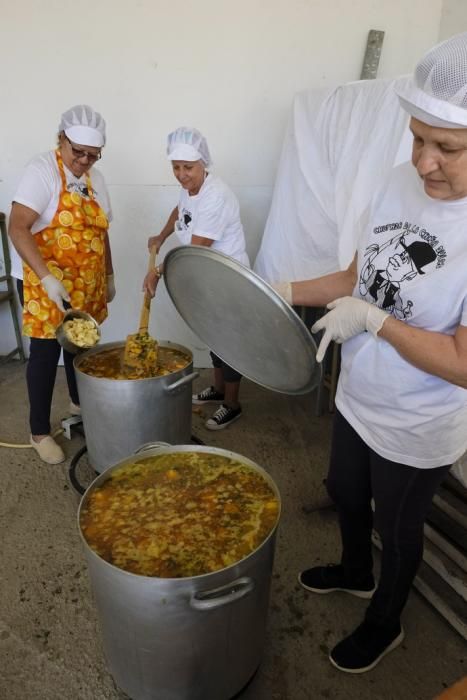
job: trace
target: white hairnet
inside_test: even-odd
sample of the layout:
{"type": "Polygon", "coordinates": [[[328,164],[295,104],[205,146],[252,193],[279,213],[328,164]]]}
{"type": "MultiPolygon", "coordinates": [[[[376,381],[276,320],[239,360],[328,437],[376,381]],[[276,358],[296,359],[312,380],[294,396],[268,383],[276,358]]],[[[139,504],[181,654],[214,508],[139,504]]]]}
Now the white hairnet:
{"type": "Polygon", "coordinates": [[[59,132],[64,131],[67,137],[76,144],[97,147],[101,147],[105,145],[105,133],[106,123],[102,116],[91,107],[87,105],[76,105],[62,114],[59,126],[59,132]]]}
{"type": "Polygon", "coordinates": [[[397,90],[401,105],[410,115],[431,126],[449,128],[467,128],[467,31],[454,36],[434,47],[421,59],[416,67],[412,81],[397,90]]]}
{"type": "Polygon", "coordinates": [[[168,135],[167,144],[167,155],[169,160],[195,161],[202,160],[207,167],[212,163],[206,139],[197,129],[188,127],[179,127],[168,135]]]}

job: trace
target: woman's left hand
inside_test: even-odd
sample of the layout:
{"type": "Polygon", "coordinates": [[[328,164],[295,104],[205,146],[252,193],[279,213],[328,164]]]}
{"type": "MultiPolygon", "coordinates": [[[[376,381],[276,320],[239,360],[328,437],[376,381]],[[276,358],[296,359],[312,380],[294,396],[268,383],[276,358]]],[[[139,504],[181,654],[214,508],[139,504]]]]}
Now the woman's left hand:
{"type": "Polygon", "coordinates": [[[330,312],[317,321],[310,330],[314,333],[324,329],[324,333],[317,352],[316,359],[320,363],[323,359],[327,348],[331,340],[341,343],[364,331],[370,331],[375,338],[383,325],[389,314],[376,306],[363,300],[352,297],[341,297],[326,305],[330,312]]]}
{"type": "Polygon", "coordinates": [[[143,282],[143,291],[148,294],[152,299],[155,295],[156,289],[161,275],[158,269],[156,268],[148,272],[143,282]]]}

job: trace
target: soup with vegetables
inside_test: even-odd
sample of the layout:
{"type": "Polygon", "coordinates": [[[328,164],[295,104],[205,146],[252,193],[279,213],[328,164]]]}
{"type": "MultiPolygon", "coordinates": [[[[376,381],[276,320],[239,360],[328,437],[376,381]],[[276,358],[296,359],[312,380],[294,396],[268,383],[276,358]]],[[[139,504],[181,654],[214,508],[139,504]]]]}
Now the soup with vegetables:
{"type": "Polygon", "coordinates": [[[91,354],[81,359],[78,366],[81,371],[94,377],[116,379],[136,379],[167,375],[184,368],[191,362],[191,357],[185,353],[177,349],[163,346],[158,346],[157,361],[153,368],[146,369],[143,378],[140,369],[125,366],[124,361],[124,346],[91,354]]]}
{"type": "Polygon", "coordinates": [[[221,455],[201,452],[181,452],[154,456],[121,467],[112,472],[109,478],[90,493],[81,511],[80,522],[83,535],[91,548],[106,561],[126,571],[147,576],[174,578],[187,577],[210,573],[232,565],[247,556],[261,544],[276,525],[279,514],[279,502],[271,486],[260,473],[241,462],[221,455]]]}

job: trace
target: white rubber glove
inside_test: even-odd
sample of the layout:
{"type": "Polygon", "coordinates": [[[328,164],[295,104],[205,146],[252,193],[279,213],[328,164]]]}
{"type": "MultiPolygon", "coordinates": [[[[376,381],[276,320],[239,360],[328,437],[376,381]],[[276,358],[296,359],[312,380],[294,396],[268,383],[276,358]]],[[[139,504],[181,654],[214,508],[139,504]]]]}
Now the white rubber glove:
{"type": "Polygon", "coordinates": [[[106,301],[110,303],[114,298],[116,294],[116,291],[114,279],[114,274],[112,273],[113,274],[108,274],[106,278],[106,301]]]}
{"type": "Polygon", "coordinates": [[[389,314],[376,306],[363,300],[352,297],[343,297],[335,300],[326,306],[331,311],[317,321],[311,328],[312,334],[324,329],[324,333],[317,352],[316,359],[318,363],[322,361],[331,339],[338,343],[342,343],[352,337],[364,331],[370,331],[375,338],[389,315],[389,314]]]}
{"type": "Polygon", "coordinates": [[[292,289],[291,282],[279,282],[275,283],[270,283],[270,285],[290,306],[293,303],[292,298],[292,289]]]}
{"type": "Polygon", "coordinates": [[[70,297],[63,284],[51,273],[41,279],[41,283],[50,300],[54,302],[61,311],[65,312],[62,300],[70,302],[70,297]]]}

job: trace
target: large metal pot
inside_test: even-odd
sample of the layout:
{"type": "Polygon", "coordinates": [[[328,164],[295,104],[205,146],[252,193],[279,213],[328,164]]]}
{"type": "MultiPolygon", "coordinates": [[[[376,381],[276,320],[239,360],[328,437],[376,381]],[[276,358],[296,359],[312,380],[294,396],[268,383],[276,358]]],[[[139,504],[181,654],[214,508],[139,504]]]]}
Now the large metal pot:
{"type": "MultiPolygon", "coordinates": [[[[190,578],[165,579],[136,575],[117,568],[102,559],[90,548],[80,530],[89,567],[92,586],[100,619],[105,652],[111,673],[119,686],[134,700],[227,700],[237,694],[251,678],[260,663],[263,649],[277,524],[265,541],[245,559],[220,571],[190,578]]],[[[205,452],[232,457],[259,472],[268,481],[280,503],[279,492],[271,477],[260,467],[250,460],[227,450],[202,446],[183,445],[171,447],[150,447],[142,457],[164,453],[205,452]]],[[[109,469],[94,481],[83,496],[78,513],[78,525],[81,511],[93,490],[105,481],[115,469],[139,459],[132,457],[109,469]]]]}
{"type": "MultiPolygon", "coordinates": [[[[133,452],[141,445],[149,442],[162,441],[174,444],[188,444],[191,437],[192,409],[192,382],[199,374],[193,371],[192,360],[185,368],[167,375],[144,379],[118,380],[94,377],[85,373],[79,368],[85,358],[109,349],[124,348],[125,342],[115,342],[101,345],[77,356],[74,362],[89,461],[96,471],[101,472],[133,452]]],[[[159,345],[180,350],[192,358],[191,351],[180,345],[166,341],[160,341],[159,345]]]]}

